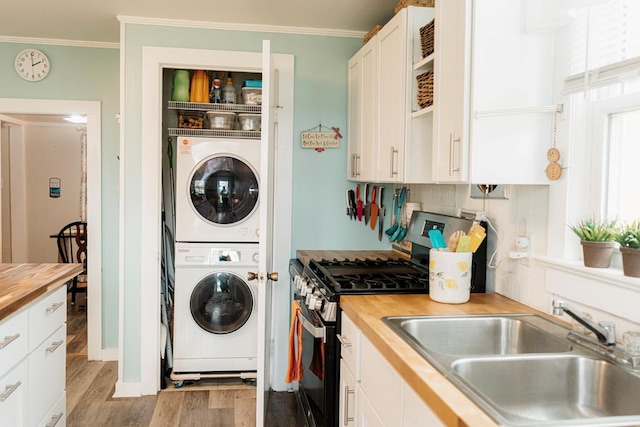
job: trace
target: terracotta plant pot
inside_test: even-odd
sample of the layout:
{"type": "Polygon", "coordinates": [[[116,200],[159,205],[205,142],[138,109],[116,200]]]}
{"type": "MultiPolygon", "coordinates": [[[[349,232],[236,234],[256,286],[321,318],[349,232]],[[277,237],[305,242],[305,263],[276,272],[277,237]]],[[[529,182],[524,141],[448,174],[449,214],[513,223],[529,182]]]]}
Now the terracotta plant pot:
{"type": "Polygon", "coordinates": [[[617,242],[603,242],[581,241],[583,249],[583,259],[585,267],[600,268],[609,268],[610,266],[614,248],[617,246],[617,242]]]}
{"type": "Polygon", "coordinates": [[[625,276],[634,277],[640,277],[640,249],[627,248],[623,247],[620,249],[622,256],[623,272],[625,276]]]}

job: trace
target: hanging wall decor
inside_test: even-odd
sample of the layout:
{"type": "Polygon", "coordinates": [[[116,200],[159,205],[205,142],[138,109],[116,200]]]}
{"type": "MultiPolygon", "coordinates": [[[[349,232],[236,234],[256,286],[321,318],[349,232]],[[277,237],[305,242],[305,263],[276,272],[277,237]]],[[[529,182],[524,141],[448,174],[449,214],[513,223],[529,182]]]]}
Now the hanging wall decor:
{"type": "Polygon", "coordinates": [[[321,152],[328,148],[340,148],[340,140],[342,136],[339,131],[339,128],[335,127],[328,128],[319,124],[318,126],[301,132],[301,147],[306,149],[307,148],[315,149],[317,152],[321,152]]]}

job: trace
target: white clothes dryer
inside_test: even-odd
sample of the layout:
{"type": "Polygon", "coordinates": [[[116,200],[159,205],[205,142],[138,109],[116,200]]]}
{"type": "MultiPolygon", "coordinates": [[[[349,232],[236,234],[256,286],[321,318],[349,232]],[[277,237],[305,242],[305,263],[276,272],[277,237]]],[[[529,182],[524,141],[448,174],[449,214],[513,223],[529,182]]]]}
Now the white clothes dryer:
{"type": "Polygon", "coordinates": [[[173,350],[174,354],[173,369],[174,373],[239,372],[257,371],[258,314],[257,309],[257,281],[247,282],[247,272],[256,272],[258,263],[258,244],[235,244],[231,246],[216,244],[193,243],[189,244],[176,243],[176,257],[174,306],[173,350]]]}
{"type": "Polygon", "coordinates": [[[258,242],[259,230],[259,219],[258,204],[259,196],[260,140],[244,139],[212,139],[185,137],[177,137],[176,173],[176,223],[175,240],[181,242],[258,242]]]}

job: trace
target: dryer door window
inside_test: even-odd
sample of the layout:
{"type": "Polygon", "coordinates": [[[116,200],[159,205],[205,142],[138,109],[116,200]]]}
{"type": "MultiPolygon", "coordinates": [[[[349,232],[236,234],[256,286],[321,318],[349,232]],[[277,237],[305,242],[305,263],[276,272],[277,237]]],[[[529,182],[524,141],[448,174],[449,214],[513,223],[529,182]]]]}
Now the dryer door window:
{"type": "Polygon", "coordinates": [[[247,283],[239,276],[233,273],[223,272],[216,272],[205,277],[196,285],[191,295],[190,304],[191,314],[198,325],[206,331],[216,334],[227,334],[238,330],[248,321],[253,309],[253,296],[247,283]]]}
{"type": "Polygon", "coordinates": [[[258,179],[256,174],[249,165],[237,158],[226,156],[218,156],[206,159],[196,166],[190,182],[190,197],[193,208],[205,221],[220,225],[240,223],[256,210],[258,201],[259,192],[258,179]]]}

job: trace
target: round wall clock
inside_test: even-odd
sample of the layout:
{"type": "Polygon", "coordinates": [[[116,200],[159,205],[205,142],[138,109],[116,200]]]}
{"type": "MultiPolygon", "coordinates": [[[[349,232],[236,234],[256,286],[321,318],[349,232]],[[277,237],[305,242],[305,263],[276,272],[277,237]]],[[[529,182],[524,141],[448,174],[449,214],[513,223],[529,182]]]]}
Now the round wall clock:
{"type": "Polygon", "coordinates": [[[48,75],[51,65],[48,57],[44,53],[39,50],[30,48],[22,51],[16,56],[15,64],[15,68],[19,76],[28,81],[32,81],[33,82],[42,80],[48,75]]]}

